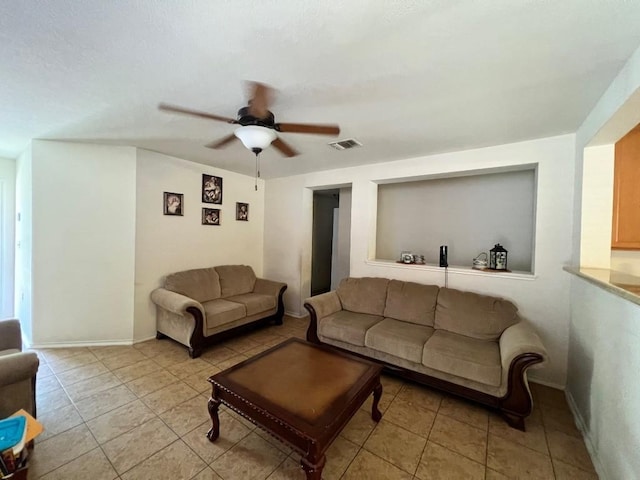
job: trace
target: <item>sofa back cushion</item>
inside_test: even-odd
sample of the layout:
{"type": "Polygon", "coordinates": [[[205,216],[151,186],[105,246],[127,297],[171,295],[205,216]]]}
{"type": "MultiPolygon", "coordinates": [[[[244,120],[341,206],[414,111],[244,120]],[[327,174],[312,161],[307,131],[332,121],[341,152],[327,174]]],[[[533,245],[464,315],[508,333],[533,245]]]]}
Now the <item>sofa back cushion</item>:
{"type": "Polygon", "coordinates": [[[164,287],[168,290],[184,295],[201,303],[219,298],[221,295],[219,277],[214,267],[188,270],[167,275],[164,287]]]}
{"type": "Polygon", "coordinates": [[[422,325],[433,327],[435,313],[436,303],[439,287],[434,285],[427,285],[411,282],[407,282],[396,280],[391,280],[388,286],[386,304],[384,311],[384,316],[395,319],[422,325]]]}
{"type": "Polygon", "coordinates": [[[355,278],[349,278],[342,279],[336,291],[340,299],[343,309],[353,312],[374,315],[383,315],[386,301],[387,291],[389,280],[384,278],[375,278],[371,277],[355,278]]]}
{"type": "Polygon", "coordinates": [[[225,265],[215,267],[220,279],[221,291],[222,298],[253,292],[256,281],[256,276],[251,266],[243,265],[225,265]]]}
{"type": "Polygon", "coordinates": [[[440,329],[478,339],[485,340],[497,340],[505,329],[518,322],[517,309],[514,304],[509,301],[496,297],[489,296],[447,288],[441,288],[438,294],[435,318],[435,328],[440,329]]]}

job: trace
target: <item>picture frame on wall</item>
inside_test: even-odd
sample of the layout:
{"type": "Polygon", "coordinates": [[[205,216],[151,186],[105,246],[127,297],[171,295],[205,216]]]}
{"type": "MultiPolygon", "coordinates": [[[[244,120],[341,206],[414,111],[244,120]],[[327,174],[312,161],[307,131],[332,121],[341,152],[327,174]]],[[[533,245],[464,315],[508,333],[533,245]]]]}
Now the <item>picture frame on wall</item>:
{"type": "Polygon", "coordinates": [[[249,219],[249,204],[247,203],[236,202],[236,220],[241,221],[248,221],[249,219]]]}
{"type": "Polygon", "coordinates": [[[218,204],[222,204],[223,192],[223,178],[211,175],[203,174],[202,177],[202,203],[218,204]]]}
{"type": "Polygon", "coordinates": [[[220,209],[202,208],[202,225],[220,225],[220,209]]]}
{"type": "Polygon", "coordinates": [[[184,195],[179,193],[169,192],[163,192],[163,214],[171,216],[183,216],[183,201],[184,195]]]}

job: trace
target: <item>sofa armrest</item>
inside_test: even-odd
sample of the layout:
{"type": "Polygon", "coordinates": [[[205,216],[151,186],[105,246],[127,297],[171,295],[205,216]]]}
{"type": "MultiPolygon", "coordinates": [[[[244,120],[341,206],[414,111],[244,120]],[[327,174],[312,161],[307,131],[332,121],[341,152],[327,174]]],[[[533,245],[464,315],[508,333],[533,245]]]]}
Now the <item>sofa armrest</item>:
{"type": "Polygon", "coordinates": [[[32,378],[36,375],[39,365],[39,360],[37,354],[33,352],[21,352],[12,354],[0,356],[0,386],[10,385],[27,379],[32,378]]]}
{"type": "Polygon", "coordinates": [[[342,310],[342,305],[336,291],[331,291],[326,293],[305,299],[305,308],[308,305],[312,307],[315,312],[318,321],[327,316],[342,310]]]}
{"type": "Polygon", "coordinates": [[[6,320],[0,321],[0,351],[12,349],[22,350],[22,342],[20,325],[18,320],[12,319],[10,320],[6,320]]]}
{"type": "Polygon", "coordinates": [[[284,287],[286,290],[287,284],[280,282],[259,278],[257,277],[253,292],[256,293],[271,295],[276,296],[280,295],[284,287]]]}
{"type": "Polygon", "coordinates": [[[151,300],[158,306],[166,310],[179,315],[185,315],[189,312],[186,310],[190,307],[194,307],[201,311],[203,317],[205,317],[205,313],[204,308],[200,302],[175,292],[162,288],[158,288],[151,292],[151,300]]]}
{"type": "Polygon", "coordinates": [[[539,354],[543,362],[548,361],[548,355],[540,339],[531,326],[526,321],[521,321],[505,330],[500,337],[499,342],[503,372],[507,373],[513,361],[522,354],[539,354]]]}

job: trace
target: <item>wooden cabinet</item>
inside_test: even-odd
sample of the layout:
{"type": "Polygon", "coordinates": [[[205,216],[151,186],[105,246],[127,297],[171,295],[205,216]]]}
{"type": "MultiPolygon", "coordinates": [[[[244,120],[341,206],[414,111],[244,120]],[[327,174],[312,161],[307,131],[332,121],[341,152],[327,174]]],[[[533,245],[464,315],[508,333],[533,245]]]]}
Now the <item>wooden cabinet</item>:
{"type": "Polygon", "coordinates": [[[638,125],[615,144],[613,217],[612,240],[612,249],[640,250],[640,125],[638,125]]]}

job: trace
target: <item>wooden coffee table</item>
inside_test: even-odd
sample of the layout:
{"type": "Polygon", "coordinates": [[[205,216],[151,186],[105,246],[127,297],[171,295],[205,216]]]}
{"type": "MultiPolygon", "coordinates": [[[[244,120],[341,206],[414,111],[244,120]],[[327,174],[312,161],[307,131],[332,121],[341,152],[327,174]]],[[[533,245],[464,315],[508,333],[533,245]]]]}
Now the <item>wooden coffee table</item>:
{"type": "Polygon", "coordinates": [[[302,454],[301,464],[308,479],[320,480],[325,461],[325,451],[369,396],[373,393],[372,419],[377,422],[382,418],[378,405],[383,390],[380,381],[381,365],[323,346],[319,346],[296,338],[292,338],[252,358],[210,377],[208,381],[212,384],[212,395],[207,404],[213,425],[207,434],[210,441],[216,441],[220,432],[218,409],[222,403],[259,426],[281,441],[302,454]]]}

